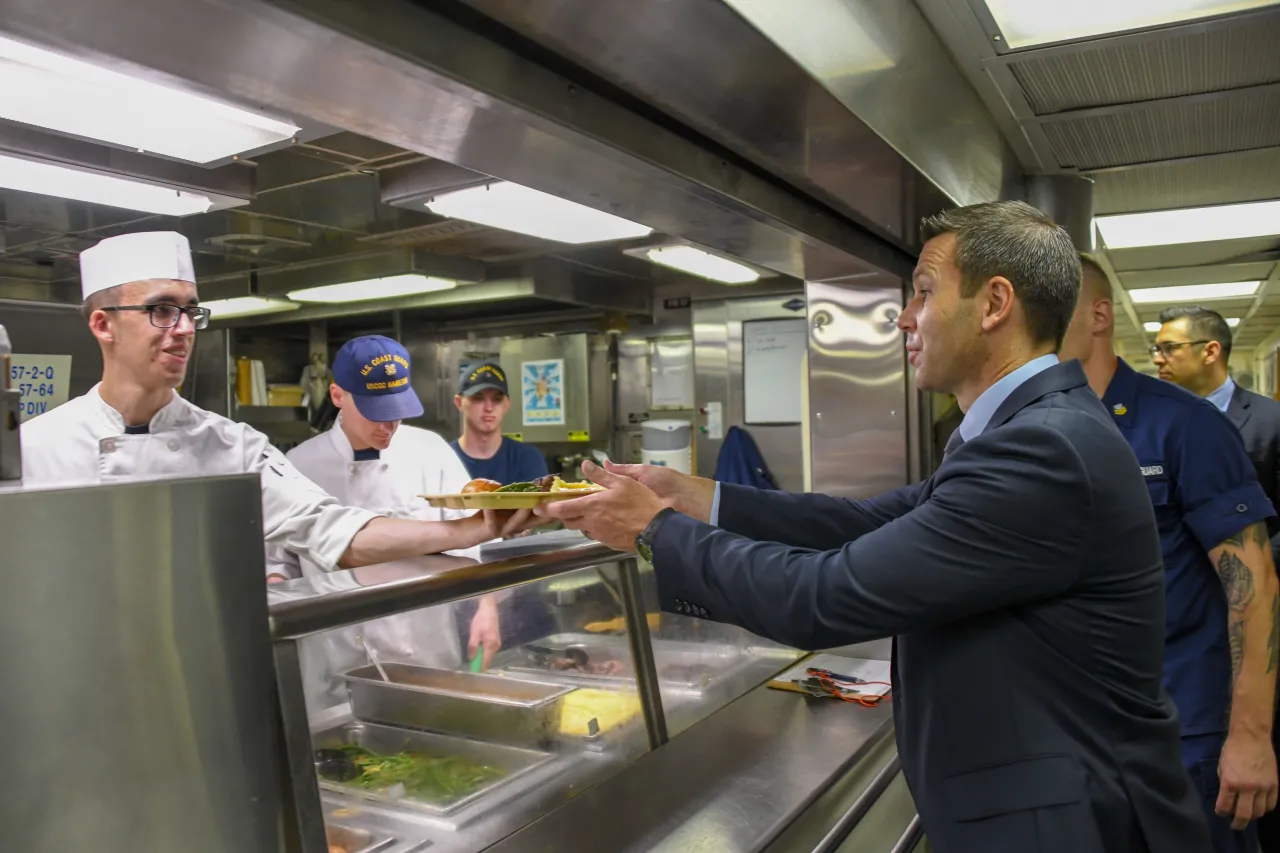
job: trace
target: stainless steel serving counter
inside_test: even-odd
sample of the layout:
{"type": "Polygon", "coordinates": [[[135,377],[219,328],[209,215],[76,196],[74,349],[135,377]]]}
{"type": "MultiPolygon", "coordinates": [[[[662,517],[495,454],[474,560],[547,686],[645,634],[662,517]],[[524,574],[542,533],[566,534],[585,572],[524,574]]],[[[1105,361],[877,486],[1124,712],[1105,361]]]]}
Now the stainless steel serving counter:
{"type": "Polygon", "coordinates": [[[492,853],[523,853],[527,851],[608,851],[615,853],[685,853],[705,850],[720,853],[746,853],[764,850],[806,809],[892,733],[891,711],[887,703],[873,709],[829,699],[817,699],[761,686],[689,729],[662,748],[641,757],[621,773],[601,783],[491,849],[492,853]]]}
{"type": "MultiPolygon", "coordinates": [[[[278,585],[271,591],[270,611],[295,818],[288,847],[301,853],[325,853],[323,826],[347,826],[372,833],[377,853],[454,853],[538,851],[746,851],[834,853],[898,774],[889,703],[874,708],[767,688],[764,683],[800,654],[728,627],[655,612],[656,594],[633,558],[592,542],[565,548],[563,539],[547,538],[552,551],[538,552],[536,540],[506,547],[454,556],[430,557],[278,585]],[[623,649],[622,669],[606,673],[533,671],[503,656],[495,657],[495,674],[618,691],[626,681],[639,700],[641,718],[591,746],[560,733],[546,748],[546,758],[498,790],[445,813],[425,813],[402,802],[378,802],[318,783],[312,754],[318,738],[357,737],[378,718],[354,719],[351,705],[335,706],[317,716],[302,690],[298,644],[313,635],[521,585],[541,589],[558,607],[595,588],[617,625],[598,638],[585,635],[582,614],[539,641],[547,647],[575,643],[602,659],[623,649]],[[688,664],[690,650],[702,648],[711,664],[738,647],[741,658],[707,675],[688,664]],[[814,827],[799,831],[806,813],[814,827]]],[[[416,738],[411,726],[397,731],[416,738]]]]}

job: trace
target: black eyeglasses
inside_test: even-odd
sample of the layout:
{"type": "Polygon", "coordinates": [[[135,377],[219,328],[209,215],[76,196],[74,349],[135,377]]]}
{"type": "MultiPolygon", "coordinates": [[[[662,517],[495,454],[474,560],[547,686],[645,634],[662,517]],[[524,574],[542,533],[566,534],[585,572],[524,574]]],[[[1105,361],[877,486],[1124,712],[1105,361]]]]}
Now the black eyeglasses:
{"type": "Polygon", "coordinates": [[[1199,341],[1171,342],[1159,343],[1152,346],[1149,351],[1152,356],[1161,355],[1167,358],[1175,351],[1187,346],[1206,344],[1210,342],[1206,340],[1197,340],[1199,341]]]}
{"type": "Polygon", "coordinates": [[[107,311],[146,311],[149,315],[151,324],[158,328],[172,328],[177,325],[182,314],[186,314],[190,319],[195,330],[203,330],[208,327],[212,312],[208,308],[196,306],[183,307],[167,303],[159,303],[151,305],[121,306],[106,306],[101,309],[107,311]]]}

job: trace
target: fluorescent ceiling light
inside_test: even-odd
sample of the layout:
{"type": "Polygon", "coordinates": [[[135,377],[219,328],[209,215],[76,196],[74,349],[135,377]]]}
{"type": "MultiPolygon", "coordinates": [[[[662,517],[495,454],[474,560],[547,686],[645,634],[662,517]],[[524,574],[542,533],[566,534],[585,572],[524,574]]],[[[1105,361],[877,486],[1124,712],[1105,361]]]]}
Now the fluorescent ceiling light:
{"type": "Polygon", "coordinates": [[[128,178],[84,170],[42,161],[28,160],[0,154],[0,187],[9,189],[158,214],[178,216],[207,212],[213,205],[207,196],[128,178]]]}
{"type": "Polygon", "coordinates": [[[436,214],[554,241],[577,244],[628,239],[645,236],[652,232],[651,228],[554,196],[509,182],[496,183],[445,193],[426,203],[426,207],[436,214]]]}
{"type": "MultiPolygon", "coordinates": [[[[1155,333],[1159,332],[1163,324],[1157,321],[1151,321],[1143,323],[1145,331],[1155,333]]],[[[1229,327],[1234,328],[1239,325],[1242,318],[1234,317],[1224,318],[1229,327]]]]}
{"type": "Polygon", "coordinates": [[[1276,0],[1090,0],[987,0],[987,5],[1008,47],[1015,48],[1100,35],[1109,33],[1154,27],[1212,16],[1222,15],[1275,4],[1276,0]]]}
{"type": "Polygon", "coordinates": [[[1280,201],[1259,202],[1096,217],[1095,223],[1108,249],[1114,250],[1139,247],[1181,244],[1280,235],[1280,201]]]}
{"type": "Polygon", "coordinates": [[[285,300],[251,296],[245,296],[219,300],[214,300],[200,303],[201,307],[209,309],[213,320],[229,319],[237,317],[285,312],[300,309],[299,304],[285,300]]]}
{"type": "Polygon", "coordinates": [[[652,262],[726,284],[742,284],[756,281],[761,277],[755,270],[741,263],[729,260],[696,248],[684,245],[653,248],[644,251],[644,256],[652,262]]]}
{"type": "Polygon", "coordinates": [[[162,86],[18,42],[0,36],[0,118],[196,163],[206,163],[292,138],[300,128],[262,115],[162,86]]]}
{"type": "Polygon", "coordinates": [[[1207,301],[1219,299],[1249,297],[1255,294],[1262,283],[1257,281],[1144,288],[1131,290],[1129,294],[1133,303],[1140,304],[1207,301]]]}
{"type": "Polygon", "coordinates": [[[423,293],[450,289],[456,286],[456,281],[415,274],[404,274],[395,276],[301,289],[288,293],[289,299],[301,302],[326,303],[343,303],[404,297],[423,293]]]}

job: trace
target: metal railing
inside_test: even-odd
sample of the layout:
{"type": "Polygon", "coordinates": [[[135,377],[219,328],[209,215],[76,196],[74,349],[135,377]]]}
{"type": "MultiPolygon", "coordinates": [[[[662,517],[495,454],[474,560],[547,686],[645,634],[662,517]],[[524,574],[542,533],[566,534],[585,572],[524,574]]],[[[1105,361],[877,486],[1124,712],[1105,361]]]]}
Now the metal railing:
{"type": "Polygon", "coordinates": [[[292,640],[316,633],[498,591],[529,582],[541,580],[581,569],[634,558],[601,544],[592,543],[573,547],[451,569],[430,576],[404,579],[297,600],[274,603],[269,608],[271,633],[274,640],[292,640]]]}

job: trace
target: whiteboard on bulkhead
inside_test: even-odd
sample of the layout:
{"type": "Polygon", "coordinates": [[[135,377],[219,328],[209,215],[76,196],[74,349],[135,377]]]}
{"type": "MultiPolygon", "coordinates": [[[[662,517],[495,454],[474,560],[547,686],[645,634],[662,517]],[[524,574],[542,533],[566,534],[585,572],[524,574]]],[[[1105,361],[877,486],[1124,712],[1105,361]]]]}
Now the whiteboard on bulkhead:
{"type": "Polygon", "coordinates": [[[805,378],[803,374],[803,359],[807,348],[808,328],[806,318],[744,321],[742,325],[743,347],[744,424],[799,424],[802,420],[801,388],[805,378]]]}

